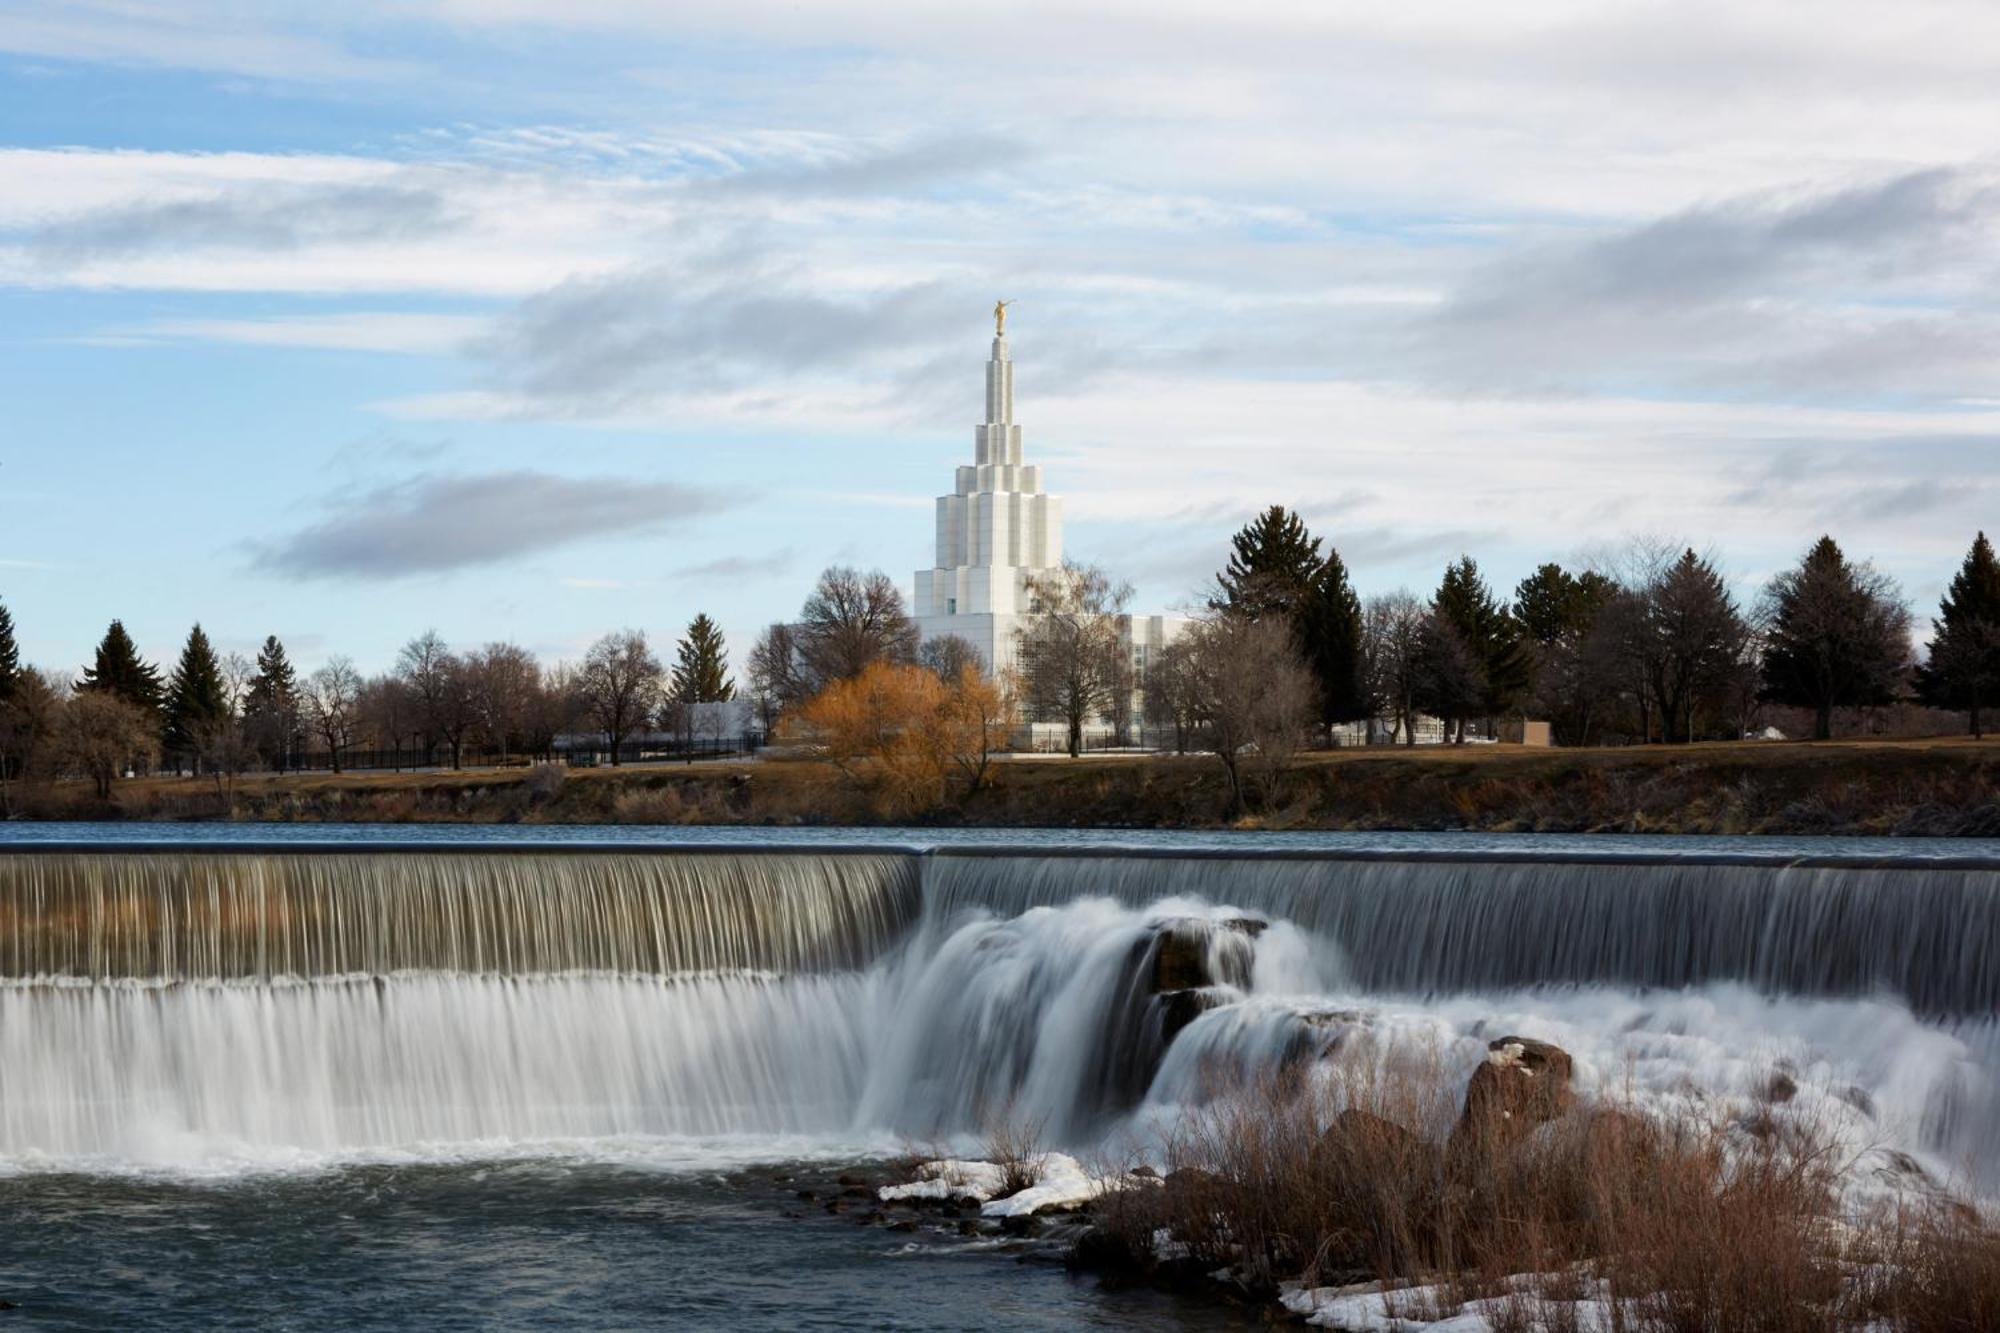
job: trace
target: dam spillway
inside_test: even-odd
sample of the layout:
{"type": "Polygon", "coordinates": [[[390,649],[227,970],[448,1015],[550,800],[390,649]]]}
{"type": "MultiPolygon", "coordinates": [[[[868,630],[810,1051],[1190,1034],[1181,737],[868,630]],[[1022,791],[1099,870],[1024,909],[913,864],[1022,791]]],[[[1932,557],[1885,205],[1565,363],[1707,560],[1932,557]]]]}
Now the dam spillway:
{"type": "Polygon", "coordinates": [[[1491,1025],[1536,1027],[1575,1050],[1583,1076],[1661,1096],[1743,1097],[1778,1063],[1823,1083],[1827,1106],[1950,1172],[1994,1176],[2000,870],[1984,864],[1756,858],[1279,854],[1054,850],[198,847],[0,850],[0,1161],[117,1162],[555,1144],[742,1135],[839,1137],[966,1134],[997,1106],[1017,1107],[1072,1144],[1094,1140],[1134,1115],[1190,1097],[1217,1066],[1251,1074],[1294,1051],[1307,1024],[1346,1014],[1384,1042],[1426,1043],[1470,1061],[1491,1025]],[[1198,940],[1214,967],[1203,1010],[1175,1036],[1162,1030],[1155,979],[1160,938],[1176,930],[1198,940]]]}
{"type": "Polygon", "coordinates": [[[1783,994],[1839,996],[1889,991],[1927,1014],[2000,1013],[2000,866],[1733,858],[1546,858],[864,850],[186,850],[0,851],[0,978],[185,981],[353,976],[419,971],[501,976],[586,972],[667,976],[728,969],[785,972],[863,969],[910,935],[982,914],[1008,917],[1097,897],[1137,908],[1162,899],[1189,899],[1255,910],[1320,936],[1340,951],[1357,985],[1413,993],[1552,984],[1675,987],[1732,981],[1783,994]]]}

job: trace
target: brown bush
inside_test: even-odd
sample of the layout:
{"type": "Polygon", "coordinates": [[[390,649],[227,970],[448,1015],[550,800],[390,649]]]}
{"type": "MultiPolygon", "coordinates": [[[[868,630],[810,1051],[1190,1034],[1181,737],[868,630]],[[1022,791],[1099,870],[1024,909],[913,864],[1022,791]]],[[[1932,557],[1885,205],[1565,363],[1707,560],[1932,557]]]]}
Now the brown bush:
{"type": "Polygon", "coordinates": [[[1476,1299],[1497,1328],[1575,1328],[1581,1299],[1611,1299],[1628,1333],[1794,1333],[1870,1326],[1933,1333],[2000,1329],[2000,1238],[1966,1206],[1932,1201],[1913,1214],[1851,1216],[1841,1202],[1851,1166],[1821,1124],[1779,1116],[1764,1136],[1746,1136],[1725,1119],[1690,1115],[1665,1124],[1613,1103],[1585,1104],[1517,1140],[1479,1139],[1474,1150],[1448,1150],[1444,1143],[1459,1106],[1458,1088],[1434,1056],[1391,1066],[1359,1044],[1321,1081],[1282,1077],[1191,1111],[1168,1142],[1165,1187],[1109,1195],[1101,1202],[1095,1254],[1146,1256],[1161,1229],[1187,1250],[1186,1266],[1204,1272],[1228,1267],[1255,1289],[1296,1278],[1311,1287],[1379,1283],[1398,1318],[1436,1318],[1476,1299]]]}

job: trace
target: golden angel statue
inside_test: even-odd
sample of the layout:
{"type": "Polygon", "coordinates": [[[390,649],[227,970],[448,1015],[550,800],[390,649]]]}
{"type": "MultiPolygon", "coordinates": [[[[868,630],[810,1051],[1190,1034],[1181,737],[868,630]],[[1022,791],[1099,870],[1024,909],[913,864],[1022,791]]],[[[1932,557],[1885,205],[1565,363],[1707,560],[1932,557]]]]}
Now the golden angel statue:
{"type": "Polygon", "coordinates": [[[1014,302],[1007,300],[996,301],[994,312],[996,327],[996,336],[1004,336],[1004,327],[1006,315],[1006,308],[1014,302]]]}

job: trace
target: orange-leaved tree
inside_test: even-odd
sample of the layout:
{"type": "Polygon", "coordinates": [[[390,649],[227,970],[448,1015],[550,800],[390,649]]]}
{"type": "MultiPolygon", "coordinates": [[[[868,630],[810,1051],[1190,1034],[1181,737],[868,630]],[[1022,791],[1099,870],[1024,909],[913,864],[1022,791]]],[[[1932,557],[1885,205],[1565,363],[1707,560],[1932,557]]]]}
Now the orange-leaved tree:
{"type": "Polygon", "coordinates": [[[851,678],[836,680],[804,703],[791,719],[791,729],[852,778],[870,788],[885,815],[908,815],[931,809],[945,800],[956,778],[968,796],[987,781],[993,754],[1004,746],[1010,717],[1004,693],[974,667],[964,667],[950,683],[921,667],[878,661],[851,678]]]}

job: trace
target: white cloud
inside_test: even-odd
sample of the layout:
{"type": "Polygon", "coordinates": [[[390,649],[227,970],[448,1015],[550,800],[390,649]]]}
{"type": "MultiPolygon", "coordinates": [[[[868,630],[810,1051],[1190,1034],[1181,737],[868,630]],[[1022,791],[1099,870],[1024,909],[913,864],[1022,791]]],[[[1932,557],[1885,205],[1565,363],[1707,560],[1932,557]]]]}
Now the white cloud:
{"type": "Polygon", "coordinates": [[[172,340],[219,342],[280,347],[438,355],[454,353],[488,330],[491,320],[479,316],[383,311],[353,312],[226,319],[172,319],[151,321],[111,335],[138,343],[172,340]]]}

